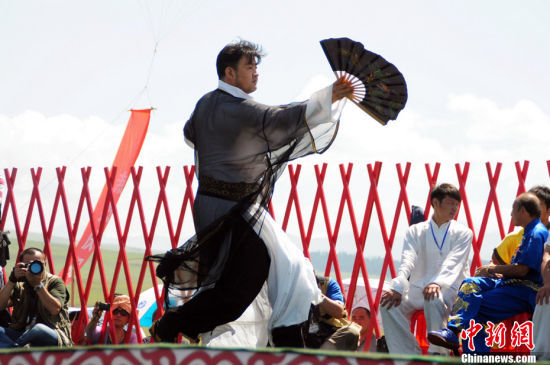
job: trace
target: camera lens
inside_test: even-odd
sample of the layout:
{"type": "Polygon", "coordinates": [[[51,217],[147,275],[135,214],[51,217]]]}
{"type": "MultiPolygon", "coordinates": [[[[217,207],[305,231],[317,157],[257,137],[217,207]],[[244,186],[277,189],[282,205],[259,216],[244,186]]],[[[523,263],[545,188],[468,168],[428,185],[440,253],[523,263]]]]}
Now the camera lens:
{"type": "Polygon", "coordinates": [[[34,261],[30,263],[29,264],[28,268],[31,273],[36,275],[42,273],[44,266],[42,262],[40,261],[34,261]]]}

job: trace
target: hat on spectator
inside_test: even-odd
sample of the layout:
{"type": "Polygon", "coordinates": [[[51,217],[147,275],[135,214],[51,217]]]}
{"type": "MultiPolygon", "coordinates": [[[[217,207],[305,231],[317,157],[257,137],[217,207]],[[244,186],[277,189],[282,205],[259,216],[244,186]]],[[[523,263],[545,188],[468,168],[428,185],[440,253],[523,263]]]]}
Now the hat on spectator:
{"type": "Polygon", "coordinates": [[[115,297],[111,306],[111,310],[113,311],[117,309],[118,308],[124,309],[127,313],[131,313],[131,304],[129,296],[125,295],[119,295],[115,297]]]}

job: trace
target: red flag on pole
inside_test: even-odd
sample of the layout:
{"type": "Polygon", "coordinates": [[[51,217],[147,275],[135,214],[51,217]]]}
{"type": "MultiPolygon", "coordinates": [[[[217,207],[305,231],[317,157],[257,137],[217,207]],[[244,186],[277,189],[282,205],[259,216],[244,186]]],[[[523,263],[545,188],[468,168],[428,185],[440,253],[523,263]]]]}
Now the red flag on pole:
{"type": "MultiPolygon", "coordinates": [[[[131,115],[110,171],[116,166],[116,174],[112,190],[114,203],[116,204],[122,192],[130,174],[130,169],[135,163],[142,147],[147,131],[149,123],[151,109],[143,110],[131,110],[131,115]]],[[[78,267],[81,268],[89,258],[93,252],[94,246],[90,222],[84,232],[75,249],[78,267]]],[[[106,201],[108,189],[107,182],[104,186],[98,201],[93,212],[93,218],[94,226],[99,228],[99,226],[106,201]]],[[[70,264],[65,270],[69,270],[65,282],[67,285],[72,279],[72,272],[70,264]]],[[[105,219],[105,223],[102,228],[104,230],[112,214],[111,209],[108,209],[105,219]]],[[[98,231],[98,236],[102,233],[98,231]]]]}

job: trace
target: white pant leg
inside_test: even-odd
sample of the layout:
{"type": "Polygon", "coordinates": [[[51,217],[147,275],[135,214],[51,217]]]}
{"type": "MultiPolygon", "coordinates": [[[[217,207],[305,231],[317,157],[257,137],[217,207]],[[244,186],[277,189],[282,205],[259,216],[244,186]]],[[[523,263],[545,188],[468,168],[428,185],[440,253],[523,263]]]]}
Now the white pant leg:
{"type": "Polygon", "coordinates": [[[380,308],[386,342],[388,346],[389,353],[396,354],[421,354],[421,350],[415,336],[411,332],[410,325],[412,314],[417,310],[423,309],[423,298],[421,290],[412,286],[403,296],[401,304],[388,310],[385,306],[380,308]]]}
{"type": "Polygon", "coordinates": [[[260,348],[266,347],[269,338],[268,329],[268,323],[271,313],[271,307],[268,299],[267,288],[267,284],[265,284],[255,299],[240,317],[235,321],[218,326],[209,332],[201,334],[202,342],[204,346],[213,347],[237,347],[260,348]]]}
{"type": "MultiPolygon", "coordinates": [[[[254,228],[266,246],[268,252],[271,259],[268,278],[268,298],[273,310],[268,325],[269,332],[276,327],[296,325],[308,320],[311,304],[317,305],[324,299],[317,284],[313,267],[311,263],[304,255],[301,249],[291,241],[287,235],[265,210],[254,228]]],[[[257,209],[257,206],[253,206],[250,210],[257,209]]]]}
{"type": "MultiPolygon", "coordinates": [[[[437,297],[433,300],[428,301],[424,301],[424,313],[426,321],[426,327],[427,331],[437,331],[447,327],[447,320],[452,304],[456,298],[456,292],[452,290],[448,290],[446,291],[442,291],[442,296],[437,297]]],[[[430,344],[428,351],[431,354],[435,353],[444,354],[448,354],[449,350],[443,347],[430,344]]]]}
{"type": "Polygon", "coordinates": [[[550,304],[545,304],[541,305],[537,304],[535,310],[533,317],[533,338],[535,347],[532,353],[536,355],[538,360],[550,360],[550,304]]]}

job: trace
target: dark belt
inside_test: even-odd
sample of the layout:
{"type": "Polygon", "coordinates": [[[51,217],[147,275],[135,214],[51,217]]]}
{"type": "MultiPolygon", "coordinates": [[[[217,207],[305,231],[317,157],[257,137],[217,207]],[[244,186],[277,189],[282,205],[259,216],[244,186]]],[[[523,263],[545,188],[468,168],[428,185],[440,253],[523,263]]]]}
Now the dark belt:
{"type": "Polygon", "coordinates": [[[239,182],[235,183],[218,180],[208,176],[202,175],[199,178],[199,182],[198,193],[201,194],[238,202],[244,199],[248,199],[252,203],[260,187],[257,183],[249,183],[239,182]]]}

